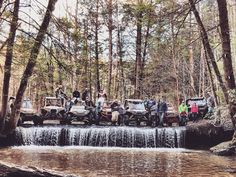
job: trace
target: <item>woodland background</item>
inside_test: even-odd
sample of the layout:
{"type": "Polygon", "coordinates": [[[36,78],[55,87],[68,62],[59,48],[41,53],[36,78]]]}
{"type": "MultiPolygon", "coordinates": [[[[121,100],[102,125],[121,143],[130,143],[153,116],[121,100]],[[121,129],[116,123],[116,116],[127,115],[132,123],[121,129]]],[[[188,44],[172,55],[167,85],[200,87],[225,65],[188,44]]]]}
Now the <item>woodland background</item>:
{"type": "MultiPolygon", "coordinates": [[[[106,90],[109,100],[118,99],[122,101],[126,98],[143,98],[147,97],[157,99],[161,96],[166,96],[168,101],[177,106],[179,100],[197,96],[205,96],[208,91],[215,96],[217,104],[229,103],[227,90],[235,88],[235,82],[232,76],[236,66],[236,2],[232,0],[196,0],[139,0],[133,1],[111,0],[76,0],[72,1],[66,0],[63,10],[57,15],[52,15],[56,0],[43,1],[33,0],[0,0],[0,52],[1,76],[0,95],[2,102],[2,117],[4,117],[6,102],[10,96],[17,96],[16,103],[21,103],[22,97],[29,97],[38,109],[42,103],[43,97],[53,95],[58,85],[63,85],[65,91],[69,96],[76,87],[82,92],[87,87],[95,101],[98,90],[102,89],[106,90]],[[229,46],[223,44],[231,44],[231,51],[229,46]]],[[[16,115],[20,104],[16,108],[16,115]]]]}

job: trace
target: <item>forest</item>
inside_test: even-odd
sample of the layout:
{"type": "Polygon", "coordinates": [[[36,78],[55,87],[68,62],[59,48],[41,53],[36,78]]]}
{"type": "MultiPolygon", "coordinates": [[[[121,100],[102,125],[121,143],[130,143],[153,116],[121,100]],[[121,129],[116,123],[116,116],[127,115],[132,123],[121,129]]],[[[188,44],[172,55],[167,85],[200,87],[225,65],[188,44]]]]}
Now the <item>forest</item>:
{"type": "Polygon", "coordinates": [[[192,97],[205,97],[208,92],[214,96],[216,105],[228,105],[232,122],[236,124],[235,112],[236,96],[235,84],[236,52],[236,4],[234,0],[147,0],[85,0],[63,1],[51,0],[47,1],[29,0],[0,0],[0,78],[2,83],[0,87],[1,113],[1,130],[3,134],[15,129],[23,97],[30,98],[38,110],[45,96],[53,96],[57,87],[61,84],[66,94],[70,95],[76,88],[82,92],[87,87],[94,102],[100,88],[106,91],[109,100],[117,99],[122,101],[126,98],[153,98],[157,100],[162,96],[166,96],[167,100],[177,107],[180,101],[192,97]],[[16,97],[13,111],[8,121],[6,121],[7,102],[10,96],[16,97]]]}

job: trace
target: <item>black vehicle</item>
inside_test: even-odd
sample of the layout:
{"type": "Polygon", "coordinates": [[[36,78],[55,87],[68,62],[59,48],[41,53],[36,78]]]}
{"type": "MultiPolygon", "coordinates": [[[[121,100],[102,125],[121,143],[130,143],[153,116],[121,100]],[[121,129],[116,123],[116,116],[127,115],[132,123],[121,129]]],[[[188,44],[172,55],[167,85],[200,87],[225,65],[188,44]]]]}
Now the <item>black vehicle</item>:
{"type": "Polygon", "coordinates": [[[152,124],[152,120],[151,120],[148,112],[145,108],[145,106],[143,100],[135,99],[126,99],[124,104],[125,112],[123,117],[123,121],[125,125],[129,125],[130,122],[136,122],[137,125],[140,125],[141,122],[146,122],[146,125],[150,126],[152,124]]]}
{"type": "Polygon", "coordinates": [[[192,120],[192,117],[190,111],[191,113],[191,105],[194,103],[196,103],[197,107],[198,105],[199,113],[199,117],[202,118],[205,116],[208,110],[207,102],[205,98],[203,97],[199,97],[195,98],[191,98],[186,100],[186,104],[188,107],[188,112],[190,113],[189,115],[189,119],[192,120]]]}
{"type": "Polygon", "coordinates": [[[63,108],[62,100],[61,98],[51,97],[45,97],[44,106],[41,108],[40,115],[39,117],[33,120],[33,121],[35,125],[42,124],[43,124],[43,121],[48,120],[59,120],[61,124],[62,123],[64,122],[65,110],[64,106],[63,108]]]}

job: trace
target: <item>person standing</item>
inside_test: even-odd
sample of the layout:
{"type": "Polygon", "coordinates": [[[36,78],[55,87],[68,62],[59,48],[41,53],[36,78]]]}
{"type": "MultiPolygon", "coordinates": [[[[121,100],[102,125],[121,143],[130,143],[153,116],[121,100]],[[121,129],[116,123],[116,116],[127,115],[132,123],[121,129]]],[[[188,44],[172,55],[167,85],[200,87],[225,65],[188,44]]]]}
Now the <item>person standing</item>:
{"type": "Polygon", "coordinates": [[[187,117],[188,111],[188,106],[186,105],[184,99],[181,104],[180,104],[178,109],[179,113],[179,122],[183,123],[181,122],[186,121],[184,118],[187,117]]]}
{"type": "Polygon", "coordinates": [[[61,99],[62,106],[63,104],[64,106],[64,99],[67,99],[67,97],[63,90],[63,89],[62,85],[60,85],[56,88],[55,93],[56,97],[61,99]]]}
{"type": "Polygon", "coordinates": [[[191,113],[193,120],[193,122],[197,122],[198,114],[199,110],[197,105],[195,104],[197,103],[193,103],[191,106],[191,113]]]}
{"type": "Polygon", "coordinates": [[[67,114],[70,110],[73,104],[73,103],[70,97],[69,96],[65,104],[65,110],[67,114]]]}
{"type": "Polygon", "coordinates": [[[82,94],[82,100],[85,101],[86,101],[86,98],[89,97],[89,92],[88,88],[85,88],[84,92],[82,94]]]}
{"type": "Polygon", "coordinates": [[[207,102],[208,110],[208,114],[212,114],[214,109],[215,104],[214,101],[214,97],[209,94],[211,93],[207,93],[207,102]]]}
{"type": "Polygon", "coordinates": [[[116,100],[110,105],[112,114],[111,122],[112,120],[112,125],[115,125],[118,121],[119,123],[119,106],[120,106],[117,100],[116,100]]]}
{"type": "Polygon", "coordinates": [[[160,100],[158,108],[158,110],[160,121],[160,126],[164,126],[164,118],[168,109],[168,108],[165,97],[162,97],[162,100],[160,100]]]}

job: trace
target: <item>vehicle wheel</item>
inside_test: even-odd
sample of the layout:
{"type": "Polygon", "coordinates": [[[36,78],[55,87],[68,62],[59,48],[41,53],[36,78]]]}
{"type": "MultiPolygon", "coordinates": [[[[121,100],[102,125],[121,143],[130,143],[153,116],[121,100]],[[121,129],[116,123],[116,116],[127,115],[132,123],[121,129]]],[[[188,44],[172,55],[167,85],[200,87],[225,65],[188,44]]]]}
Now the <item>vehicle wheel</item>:
{"type": "Polygon", "coordinates": [[[146,126],[152,126],[152,121],[148,120],[146,123],[146,126]]]}
{"type": "Polygon", "coordinates": [[[18,121],[17,126],[21,126],[23,124],[22,117],[20,117],[18,121]]]}
{"type": "Polygon", "coordinates": [[[34,116],[33,118],[33,122],[35,126],[38,125],[39,125],[39,119],[41,119],[37,116],[34,116]]]}
{"type": "Polygon", "coordinates": [[[65,125],[66,123],[66,121],[62,120],[60,121],[60,125],[65,125]]]}
{"type": "Polygon", "coordinates": [[[128,115],[124,115],[123,122],[124,125],[129,126],[129,116],[128,115]]]}
{"type": "Polygon", "coordinates": [[[138,126],[140,126],[140,121],[138,119],[136,122],[137,127],[138,126]]]}

